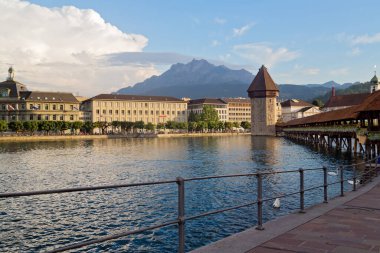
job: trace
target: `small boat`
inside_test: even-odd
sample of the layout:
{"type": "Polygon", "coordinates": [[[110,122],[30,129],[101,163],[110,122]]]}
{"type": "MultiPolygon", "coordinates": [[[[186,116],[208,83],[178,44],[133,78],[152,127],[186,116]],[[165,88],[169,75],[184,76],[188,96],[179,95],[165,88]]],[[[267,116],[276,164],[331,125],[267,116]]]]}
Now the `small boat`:
{"type": "MultiPolygon", "coordinates": [[[[352,180],[347,180],[348,183],[352,185],[354,184],[354,181],[352,180]]],[[[356,185],[360,184],[360,180],[357,179],[355,182],[356,185]]]]}
{"type": "Polygon", "coordinates": [[[338,174],[338,169],[335,170],[337,171],[331,171],[327,172],[328,175],[333,176],[337,176],[338,174]]]}
{"type": "Polygon", "coordinates": [[[276,198],[273,204],[273,207],[276,208],[280,208],[280,198],[276,198]]]}

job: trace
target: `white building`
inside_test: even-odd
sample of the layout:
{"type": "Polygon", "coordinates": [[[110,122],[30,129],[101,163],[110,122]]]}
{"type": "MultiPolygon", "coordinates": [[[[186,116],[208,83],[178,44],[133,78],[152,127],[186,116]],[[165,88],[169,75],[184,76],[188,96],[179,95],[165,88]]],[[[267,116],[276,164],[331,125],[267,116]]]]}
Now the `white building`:
{"type": "Polygon", "coordinates": [[[296,99],[291,99],[285,101],[281,103],[282,117],[282,121],[285,122],[289,121],[294,119],[301,118],[321,113],[321,111],[318,107],[311,104],[302,100],[296,99]]]}

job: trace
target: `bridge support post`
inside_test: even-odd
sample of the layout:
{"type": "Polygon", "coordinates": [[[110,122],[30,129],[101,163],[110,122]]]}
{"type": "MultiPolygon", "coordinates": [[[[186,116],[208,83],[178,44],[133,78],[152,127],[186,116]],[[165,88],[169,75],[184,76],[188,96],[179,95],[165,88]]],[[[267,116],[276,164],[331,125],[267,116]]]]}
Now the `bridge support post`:
{"type": "Polygon", "coordinates": [[[341,194],[340,192],[340,196],[344,196],[344,179],[343,168],[344,167],[340,166],[340,190],[341,194]]]}
{"type": "Polygon", "coordinates": [[[257,220],[258,224],[256,228],[258,230],[264,230],[263,225],[262,227],[263,221],[262,217],[263,215],[263,209],[262,204],[263,206],[262,197],[262,176],[259,172],[257,175],[257,220]]]}
{"type": "Polygon", "coordinates": [[[301,167],[299,170],[300,176],[300,211],[298,212],[302,213],[305,213],[304,208],[304,171],[301,167]]]}
{"type": "Polygon", "coordinates": [[[328,203],[328,194],[327,190],[328,186],[327,179],[327,168],[325,167],[323,167],[324,179],[323,190],[324,188],[324,199],[323,203],[328,203]]]}
{"type": "Polygon", "coordinates": [[[178,239],[179,237],[178,253],[184,253],[185,251],[185,217],[184,219],[185,213],[185,194],[184,179],[180,177],[177,178],[178,192],[178,239]]]}

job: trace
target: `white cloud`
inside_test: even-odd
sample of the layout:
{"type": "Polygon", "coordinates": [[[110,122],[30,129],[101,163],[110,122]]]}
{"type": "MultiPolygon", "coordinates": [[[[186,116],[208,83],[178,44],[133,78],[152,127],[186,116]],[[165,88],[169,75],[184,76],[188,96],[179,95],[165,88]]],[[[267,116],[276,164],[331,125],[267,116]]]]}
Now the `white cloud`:
{"type": "Polygon", "coordinates": [[[157,71],[153,65],[139,66],[128,64],[120,66],[104,65],[103,55],[114,54],[125,52],[141,52],[149,41],[144,35],[125,33],[104,20],[96,11],[87,9],[81,9],[71,6],[67,6],[60,8],[48,8],[20,0],[0,0],[0,22],[4,25],[0,25],[0,52],[4,77],[6,76],[7,64],[13,64],[17,72],[16,79],[24,81],[29,89],[77,91],[85,95],[93,95],[98,93],[111,91],[110,87],[120,88],[145,79],[153,74],[157,74],[157,71]]]}
{"type": "Polygon", "coordinates": [[[239,37],[243,35],[251,29],[254,25],[253,23],[249,24],[243,26],[239,28],[234,28],[233,31],[233,37],[239,37]]]}
{"type": "Polygon", "coordinates": [[[357,56],[361,54],[361,52],[360,48],[354,47],[356,48],[352,48],[351,51],[348,52],[348,55],[353,56],[357,56]]]}
{"type": "Polygon", "coordinates": [[[227,22],[226,19],[221,18],[217,17],[215,19],[214,17],[214,22],[220,25],[222,25],[226,23],[227,22]]]}
{"type": "Polygon", "coordinates": [[[368,34],[357,36],[352,36],[351,39],[351,43],[355,45],[364,44],[368,44],[379,43],[380,41],[380,33],[377,33],[373,35],[366,35],[368,34]]]}
{"type": "Polygon", "coordinates": [[[282,47],[277,49],[274,49],[263,43],[253,43],[247,44],[237,45],[233,47],[233,51],[238,55],[243,58],[247,59],[251,61],[259,64],[263,64],[269,67],[273,66],[279,62],[284,62],[291,61],[299,57],[300,53],[297,51],[290,51],[286,48],[282,47]]]}
{"type": "Polygon", "coordinates": [[[334,77],[338,77],[346,75],[350,74],[349,73],[349,69],[347,68],[338,68],[336,69],[332,69],[329,73],[330,75],[334,77]]]}
{"type": "Polygon", "coordinates": [[[221,44],[218,40],[214,40],[211,42],[211,46],[215,47],[220,45],[221,44]]]}

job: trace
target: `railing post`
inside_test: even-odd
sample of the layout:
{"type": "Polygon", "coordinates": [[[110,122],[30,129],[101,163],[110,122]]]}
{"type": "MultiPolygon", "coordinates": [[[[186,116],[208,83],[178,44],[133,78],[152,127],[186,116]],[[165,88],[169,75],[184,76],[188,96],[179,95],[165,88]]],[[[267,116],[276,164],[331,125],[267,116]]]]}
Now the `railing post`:
{"type": "Polygon", "coordinates": [[[344,177],[343,170],[343,166],[341,166],[339,167],[340,173],[340,189],[341,193],[340,196],[344,196],[344,177]]]}
{"type": "Polygon", "coordinates": [[[299,170],[300,176],[300,211],[298,212],[302,213],[305,213],[304,208],[304,171],[301,167],[299,170]]]}
{"type": "Polygon", "coordinates": [[[178,251],[180,253],[184,253],[185,251],[185,218],[184,220],[185,212],[185,194],[184,179],[180,177],[177,177],[176,180],[177,180],[178,190],[178,236],[179,240],[178,251]]]}
{"type": "Polygon", "coordinates": [[[357,177],[356,172],[356,166],[354,166],[353,169],[354,169],[353,172],[353,183],[354,181],[353,186],[353,191],[356,191],[356,181],[357,177]]]}
{"type": "Polygon", "coordinates": [[[324,199],[323,203],[328,203],[328,195],[327,188],[328,190],[327,174],[327,168],[325,167],[323,167],[324,179],[323,190],[324,188],[324,199]]]}
{"type": "Polygon", "coordinates": [[[263,222],[262,218],[263,210],[262,203],[263,205],[262,198],[262,176],[259,172],[257,175],[257,222],[258,224],[256,228],[258,230],[264,230],[263,225],[262,227],[263,222]]]}

